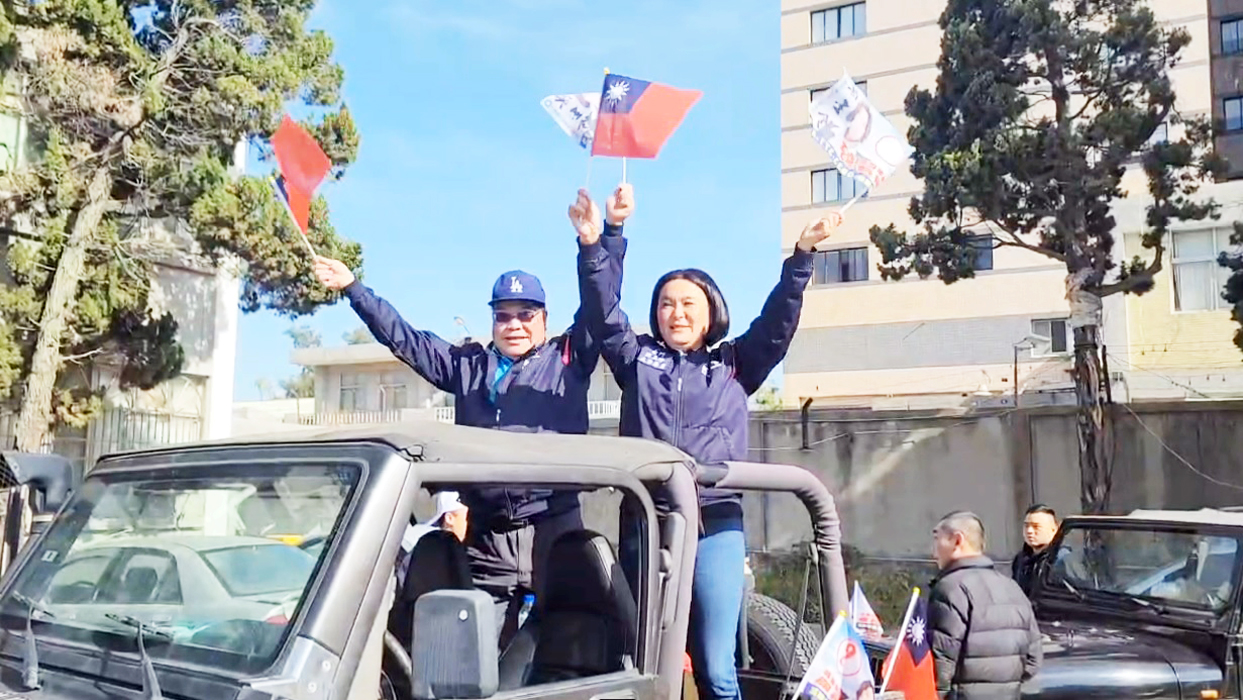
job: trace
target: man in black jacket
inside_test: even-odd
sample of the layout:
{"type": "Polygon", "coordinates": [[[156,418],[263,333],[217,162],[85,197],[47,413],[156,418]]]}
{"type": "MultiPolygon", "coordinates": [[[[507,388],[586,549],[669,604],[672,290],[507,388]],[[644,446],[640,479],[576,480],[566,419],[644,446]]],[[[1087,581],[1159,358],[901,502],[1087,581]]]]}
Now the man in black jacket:
{"type": "Polygon", "coordinates": [[[1024,546],[1014,558],[1012,564],[1012,577],[1029,598],[1040,566],[1047,558],[1050,552],[1049,546],[1057,533],[1058,526],[1055,511],[1049,506],[1042,504],[1035,504],[1027,510],[1024,517],[1024,546]]]}
{"type": "Polygon", "coordinates": [[[934,551],[940,570],[930,587],[928,621],[939,695],[946,700],[1019,700],[1021,682],[1036,674],[1042,659],[1041,638],[1030,602],[1014,581],[995,570],[992,560],[983,555],[985,542],[983,525],[976,514],[960,511],[943,517],[934,530],[934,551]]]}

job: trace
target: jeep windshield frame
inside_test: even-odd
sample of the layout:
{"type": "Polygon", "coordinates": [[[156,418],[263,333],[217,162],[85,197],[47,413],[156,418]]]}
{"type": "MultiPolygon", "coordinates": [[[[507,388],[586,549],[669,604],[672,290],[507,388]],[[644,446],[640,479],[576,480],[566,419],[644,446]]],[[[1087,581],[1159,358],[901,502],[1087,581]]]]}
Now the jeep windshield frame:
{"type": "Polygon", "coordinates": [[[1237,627],[1243,574],[1243,527],[1202,522],[1161,520],[1127,517],[1076,516],[1065,519],[1051,547],[1054,553],[1042,567],[1033,598],[1038,607],[1065,612],[1081,612],[1120,618],[1129,624],[1159,624],[1199,631],[1224,632],[1237,627]]]}

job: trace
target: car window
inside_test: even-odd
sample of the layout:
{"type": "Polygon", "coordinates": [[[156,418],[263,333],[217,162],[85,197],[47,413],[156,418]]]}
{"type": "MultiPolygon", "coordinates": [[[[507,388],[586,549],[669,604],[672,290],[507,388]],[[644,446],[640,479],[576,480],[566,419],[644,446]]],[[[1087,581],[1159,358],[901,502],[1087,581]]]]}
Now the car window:
{"type": "Polygon", "coordinates": [[[277,593],[296,593],[310,576],[317,558],[298,548],[281,544],[268,545],[255,545],[213,550],[202,553],[202,557],[232,596],[248,596],[277,593]]]}
{"type": "Polygon", "coordinates": [[[116,553],[101,552],[101,553],[78,557],[65,563],[53,576],[49,585],[48,602],[52,604],[71,604],[88,602],[93,599],[101,579],[116,553]]]}
{"type": "Polygon", "coordinates": [[[1151,598],[1178,605],[1222,612],[1234,593],[1234,574],[1239,547],[1235,538],[1180,531],[1095,526],[1074,526],[1065,532],[1049,574],[1052,590],[1057,591],[1067,584],[1082,592],[1096,592],[1151,598]]]}
{"type": "Polygon", "coordinates": [[[106,581],[99,587],[94,603],[153,604],[175,604],[181,602],[181,595],[178,568],[174,557],[168,553],[137,549],[123,550],[125,558],[123,564],[112,572],[106,581]]]}

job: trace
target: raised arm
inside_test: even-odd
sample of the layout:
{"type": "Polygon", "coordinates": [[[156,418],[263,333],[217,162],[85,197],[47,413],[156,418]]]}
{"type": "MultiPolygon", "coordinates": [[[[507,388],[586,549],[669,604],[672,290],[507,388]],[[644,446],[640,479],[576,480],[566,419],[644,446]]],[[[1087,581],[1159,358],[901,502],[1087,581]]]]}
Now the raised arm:
{"type": "Polygon", "coordinates": [[[399,359],[440,390],[452,393],[456,391],[456,367],[453,358],[454,346],[431,332],[414,329],[400,315],[394,307],[356,279],[342,262],[318,256],[315,262],[315,272],[320,281],[331,289],[343,290],[353,309],[377,340],[384,345],[399,359]]]}
{"type": "Polygon", "coordinates": [[[793,254],[784,261],[780,280],[766,300],[759,315],[745,332],[732,343],[736,358],[737,379],[749,395],[757,391],[774,368],[786,355],[799,322],[805,289],[812,276],[815,245],[826,239],[841,220],[840,214],[833,213],[830,217],[815,221],[805,228],[793,254]]]}
{"type": "Polygon", "coordinates": [[[587,331],[598,342],[601,354],[612,370],[616,380],[624,390],[629,380],[638,351],[637,339],[620,304],[621,260],[613,258],[602,241],[599,211],[585,191],[580,191],[578,200],[570,209],[570,218],[579,236],[578,268],[582,318],[586,321],[587,331]]]}
{"type": "MultiPolygon", "coordinates": [[[[620,290],[623,263],[628,244],[623,235],[624,222],[634,210],[633,187],[624,183],[612,194],[607,204],[607,212],[602,234],[599,239],[601,245],[608,254],[610,263],[613,267],[617,286],[620,290]]],[[[584,375],[594,372],[601,355],[601,349],[590,329],[590,324],[583,314],[582,300],[582,285],[580,280],[580,306],[575,313],[573,323],[568,333],[569,357],[584,375]]],[[[617,369],[606,359],[615,374],[617,369]]]]}

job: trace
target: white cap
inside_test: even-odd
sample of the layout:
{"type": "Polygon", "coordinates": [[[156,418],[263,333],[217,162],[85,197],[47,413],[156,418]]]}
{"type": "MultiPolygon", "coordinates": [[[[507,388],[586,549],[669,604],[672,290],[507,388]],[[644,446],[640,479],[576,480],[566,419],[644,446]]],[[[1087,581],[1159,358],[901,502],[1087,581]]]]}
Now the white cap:
{"type": "Polygon", "coordinates": [[[436,508],[435,515],[423,524],[434,527],[446,514],[466,509],[467,507],[459,501],[459,493],[455,491],[443,491],[435,494],[434,500],[436,508]]]}

